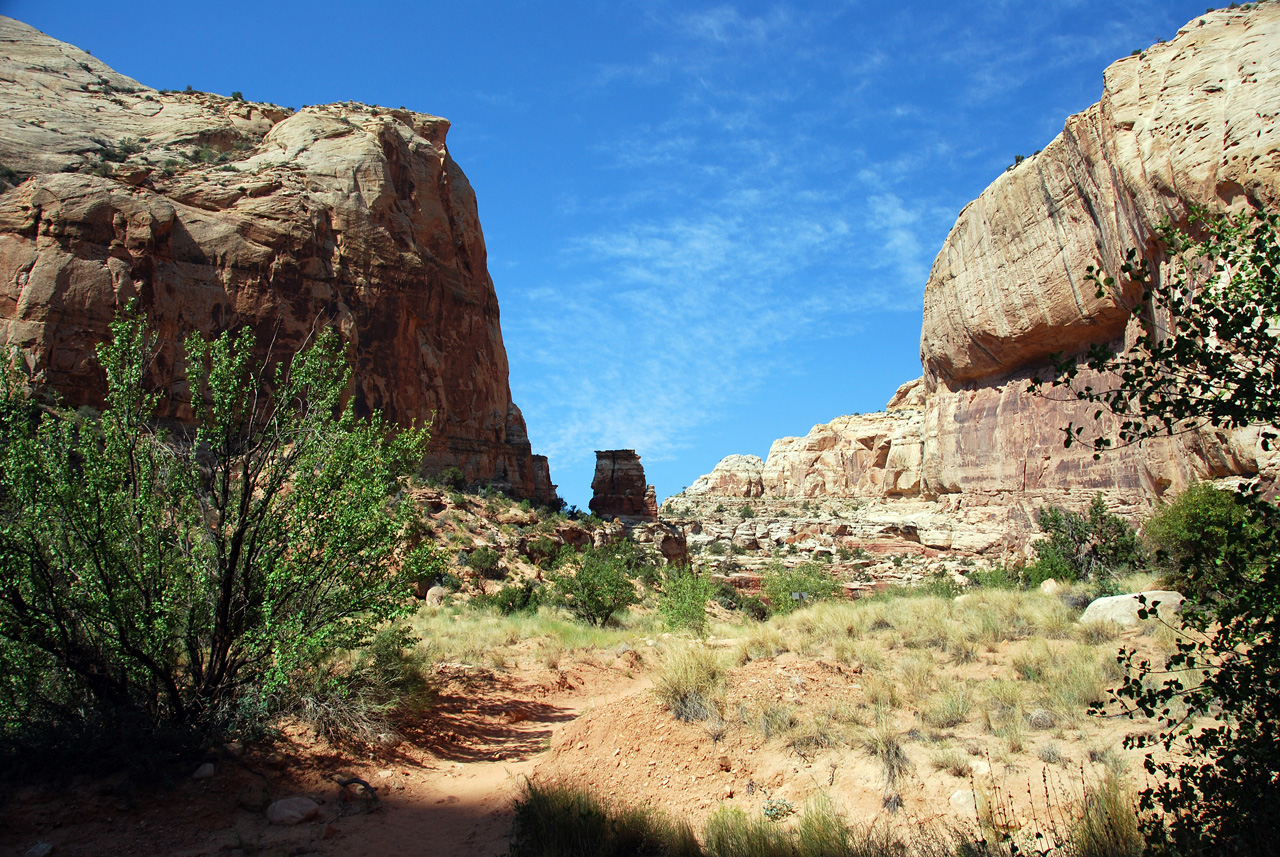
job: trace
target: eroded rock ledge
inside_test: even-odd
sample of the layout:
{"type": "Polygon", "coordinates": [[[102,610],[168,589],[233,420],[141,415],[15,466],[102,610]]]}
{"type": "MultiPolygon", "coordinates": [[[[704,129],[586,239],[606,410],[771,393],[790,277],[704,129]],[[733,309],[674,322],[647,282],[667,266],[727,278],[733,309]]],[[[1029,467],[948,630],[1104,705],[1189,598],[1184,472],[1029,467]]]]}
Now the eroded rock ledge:
{"type": "Polygon", "coordinates": [[[447,119],[351,103],[289,109],[208,94],[159,92],[111,70],[93,57],[14,20],[0,17],[0,106],[0,317],[3,344],[20,348],[31,377],[73,405],[101,405],[103,381],[91,355],[117,311],[136,297],[161,338],[153,376],[168,395],[165,417],[186,416],[179,342],[193,330],[209,334],[247,323],[280,354],[297,349],[319,324],[337,324],[356,368],[351,391],[358,412],[379,409],[398,424],[429,423],[434,428],[426,471],[457,465],[471,481],[505,484],[517,495],[548,502],[554,495],[545,457],[532,454],[521,412],[510,398],[507,361],[474,193],[446,147],[447,119]]]}

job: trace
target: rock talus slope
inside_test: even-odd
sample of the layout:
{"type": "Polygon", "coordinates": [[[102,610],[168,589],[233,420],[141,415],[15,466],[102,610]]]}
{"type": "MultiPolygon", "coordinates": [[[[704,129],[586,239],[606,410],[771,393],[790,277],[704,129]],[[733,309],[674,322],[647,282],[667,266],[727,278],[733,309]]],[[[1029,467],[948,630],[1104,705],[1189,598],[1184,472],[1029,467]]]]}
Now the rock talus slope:
{"type": "Polygon", "coordinates": [[[300,347],[319,325],[336,325],[346,340],[355,371],[350,394],[359,413],[379,409],[398,424],[432,424],[427,471],[457,465],[469,480],[506,483],[519,495],[545,501],[555,496],[545,457],[532,454],[521,411],[510,399],[507,361],[474,193],[446,147],[447,120],[425,114],[346,103],[292,110],[209,94],[158,92],[111,70],[89,55],[9,18],[0,18],[0,167],[0,339],[20,349],[31,377],[73,405],[101,405],[103,381],[92,355],[116,313],[135,297],[160,337],[153,379],[168,392],[165,417],[184,417],[181,339],[249,324],[277,356],[300,347]]]}
{"type": "Polygon", "coordinates": [[[1191,21],[1174,39],[1108,67],[1100,102],[1067,120],[1063,131],[1040,152],[1007,171],[962,211],[935,261],[925,291],[921,349],[923,379],[902,386],[885,413],[838,418],[803,437],[776,440],[766,460],[753,468],[729,458],[675,501],[712,497],[859,498],[867,503],[862,515],[882,515],[884,533],[912,532],[922,543],[984,551],[1034,530],[1032,512],[1047,501],[1079,508],[1100,490],[1112,508],[1135,516],[1162,494],[1201,479],[1275,472],[1275,456],[1260,449],[1257,432],[1202,432],[1119,450],[1096,460],[1081,446],[1063,449],[1063,426],[1092,424],[1093,409],[1077,402],[1027,396],[1027,379],[1046,370],[1054,352],[1079,353],[1096,343],[1122,344],[1131,336],[1128,307],[1138,298],[1131,289],[1098,297],[1085,276],[1089,264],[1117,272],[1127,248],[1136,248],[1164,275],[1153,235],[1166,220],[1185,225],[1193,205],[1220,212],[1280,203],[1280,3],[1219,11],[1191,21]]]}

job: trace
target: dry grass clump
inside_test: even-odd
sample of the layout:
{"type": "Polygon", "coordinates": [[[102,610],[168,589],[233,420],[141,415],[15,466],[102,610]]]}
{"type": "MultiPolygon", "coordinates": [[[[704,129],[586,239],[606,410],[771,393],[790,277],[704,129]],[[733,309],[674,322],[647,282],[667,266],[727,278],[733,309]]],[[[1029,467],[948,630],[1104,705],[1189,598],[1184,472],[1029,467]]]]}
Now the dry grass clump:
{"type": "Polygon", "coordinates": [[[962,683],[955,683],[936,694],[921,714],[924,723],[929,726],[942,729],[955,727],[967,720],[975,702],[975,695],[970,685],[962,683]]]}
{"type": "Polygon", "coordinates": [[[761,623],[753,626],[739,643],[736,660],[740,664],[745,664],[753,660],[771,658],[789,650],[788,646],[779,630],[771,624],[761,623]]]}
{"type": "Polygon", "coordinates": [[[880,762],[885,781],[886,798],[895,794],[899,780],[911,771],[913,766],[902,745],[900,738],[886,719],[882,719],[877,725],[864,731],[861,737],[862,746],[869,755],[880,762]]]}
{"type": "Polygon", "coordinates": [[[1081,816],[1071,833],[1071,843],[1075,857],[1137,857],[1144,851],[1144,842],[1140,833],[1132,790],[1122,784],[1118,777],[1109,772],[1100,783],[1086,790],[1081,816]]]}
{"type": "Polygon", "coordinates": [[[792,733],[787,743],[788,747],[801,757],[807,759],[819,751],[836,747],[844,744],[844,735],[839,725],[830,713],[822,712],[799,724],[792,733]]]}
{"type": "Polygon", "coordinates": [[[994,680],[987,685],[983,711],[987,730],[1005,741],[1009,753],[1020,753],[1023,749],[1025,737],[1025,729],[1023,723],[1023,688],[1020,683],[1006,680],[994,680]]]}
{"type": "Polygon", "coordinates": [[[724,666],[718,654],[698,643],[671,648],[665,653],[654,681],[654,692],[677,719],[691,722],[720,718],[721,703],[714,695],[724,675],[724,666]]]}
{"type": "Polygon", "coordinates": [[[968,778],[972,773],[972,766],[969,754],[963,750],[955,747],[947,746],[934,749],[929,754],[929,762],[935,769],[946,772],[958,778],[968,778]]]}
{"type": "Polygon", "coordinates": [[[886,669],[887,661],[883,653],[872,643],[845,638],[837,640],[833,646],[833,657],[837,662],[854,667],[861,666],[867,669],[879,671],[886,669]]]}
{"type": "Polygon", "coordinates": [[[789,733],[798,723],[794,710],[791,706],[783,704],[770,704],[761,709],[754,721],[759,731],[766,740],[789,733]]]}
{"type": "Polygon", "coordinates": [[[936,682],[937,666],[931,653],[927,651],[910,651],[901,658],[896,666],[896,673],[909,698],[914,699],[923,698],[932,690],[936,682]]]}
{"type": "Polygon", "coordinates": [[[1119,626],[1110,621],[1092,621],[1078,623],[1075,628],[1075,637],[1082,642],[1091,645],[1099,645],[1114,641],[1119,635],[1121,630],[1119,626]]]}
{"type": "Polygon", "coordinates": [[[884,676],[875,676],[864,682],[864,691],[868,703],[874,708],[891,710],[900,707],[903,703],[903,699],[898,690],[897,684],[884,676]]]}

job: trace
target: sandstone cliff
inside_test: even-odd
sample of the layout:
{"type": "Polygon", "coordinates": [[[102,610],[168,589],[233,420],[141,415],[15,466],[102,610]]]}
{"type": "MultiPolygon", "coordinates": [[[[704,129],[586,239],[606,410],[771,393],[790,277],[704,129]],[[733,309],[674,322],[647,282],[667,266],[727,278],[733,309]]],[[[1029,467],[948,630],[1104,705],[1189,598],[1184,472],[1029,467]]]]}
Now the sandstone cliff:
{"type": "Polygon", "coordinates": [[[0,339],[21,349],[31,376],[73,405],[101,403],[102,380],[91,355],[117,310],[136,296],[161,338],[154,379],[170,392],[165,416],[184,416],[180,341],[193,330],[209,333],[248,324],[279,354],[294,350],[318,325],[337,324],[356,368],[351,393],[358,412],[378,409],[400,424],[431,423],[434,434],[425,469],[459,466],[469,480],[507,483],[516,494],[545,501],[555,496],[545,457],[532,455],[522,415],[510,397],[507,361],[474,193],[446,147],[447,119],[350,103],[291,110],[198,92],[160,93],[109,69],[95,58],[11,19],[0,18],[0,105],[0,339]]]}
{"type": "Polygon", "coordinates": [[[714,497],[763,497],[778,512],[794,516],[796,498],[858,498],[854,521],[819,526],[824,545],[915,542],[925,547],[987,551],[1025,544],[1036,508],[1048,502],[1079,508],[1100,490],[1113,509],[1137,517],[1156,497],[1201,479],[1274,472],[1275,455],[1261,451],[1256,431],[1190,435],[1114,452],[1094,461],[1088,449],[1063,449],[1063,426],[1091,423],[1093,409],[1075,402],[1029,397],[1026,380],[1047,368],[1053,352],[1079,353],[1096,343],[1124,344],[1134,293],[1096,295],[1084,278],[1090,264],[1116,271],[1127,248],[1137,247],[1159,268],[1153,229],[1168,220],[1184,224],[1192,205],[1220,211],[1280,203],[1280,3],[1209,13],[1185,26],[1175,39],[1108,67],[1100,102],[1067,120],[1064,131],[1040,152],[1003,174],[961,213],[934,263],[925,291],[921,352],[924,378],[902,387],[885,413],[839,418],[801,437],[776,440],[766,460],[751,468],[733,456],[671,503],[705,511],[714,497]]]}

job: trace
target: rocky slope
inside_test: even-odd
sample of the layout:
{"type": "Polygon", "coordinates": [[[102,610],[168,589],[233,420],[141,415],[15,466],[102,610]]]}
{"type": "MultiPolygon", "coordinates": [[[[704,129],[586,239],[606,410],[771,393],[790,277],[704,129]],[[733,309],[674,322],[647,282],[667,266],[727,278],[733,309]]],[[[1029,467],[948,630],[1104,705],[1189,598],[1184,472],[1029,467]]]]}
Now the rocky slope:
{"type": "MultiPolygon", "coordinates": [[[[861,504],[851,521],[812,520],[822,549],[915,543],[926,549],[997,553],[1025,546],[1036,508],[1048,502],[1078,508],[1101,490],[1113,509],[1135,517],[1162,494],[1201,479],[1274,472],[1275,456],[1261,451],[1256,432],[1190,435],[1121,450],[1094,461],[1090,450],[1062,447],[1064,425],[1091,423],[1092,408],[1025,394],[1027,379],[1046,370],[1052,352],[1080,353],[1095,343],[1123,344],[1133,295],[1123,291],[1098,298],[1084,277],[1089,264],[1117,270],[1127,248],[1137,247],[1159,268],[1152,235],[1167,220],[1185,224],[1191,206],[1234,212],[1246,206],[1276,206],[1280,195],[1280,4],[1266,3],[1247,9],[1215,11],[1191,22],[1173,39],[1109,66],[1100,102],[1067,120],[1063,132],[1038,153],[1007,171],[963,210],[934,263],[925,291],[921,352],[924,378],[903,386],[884,413],[840,418],[801,437],[776,440],[766,460],[732,455],[666,506],[692,515],[713,539],[737,539],[744,522],[759,530],[776,511],[794,515],[797,499],[856,499],[861,504]],[[714,514],[722,498],[761,498],[749,523],[714,514]]],[[[767,541],[775,548],[796,542],[795,533],[767,541]]]]}
{"type": "Polygon", "coordinates": [[[505,484],[518,495],[547,502],[554,496],[545,457],[532,455],[522,415],[510,396],[507,359],[473,191],[446,148],[447,119],[347,102],[293,110],[197,92],[158,92],[111,70],[95,58],[9,18],[0,20],[0,329],[4,344],[20,348],[31,377],[73,405],[101,405],[102,381],[92,353],[117,311],[136,297],[161,338],[154,380],[169,392],[165,416],[184,417],[180,342],[185,335],[249,325],[279,354],[293,351],[320,325],[336,324],[347,342],[355,370],[351,394],[359,412],[378,409],[400,424],[431,423],[434,434],[426,469],[458,466],[469,480],[505,484]]]}

